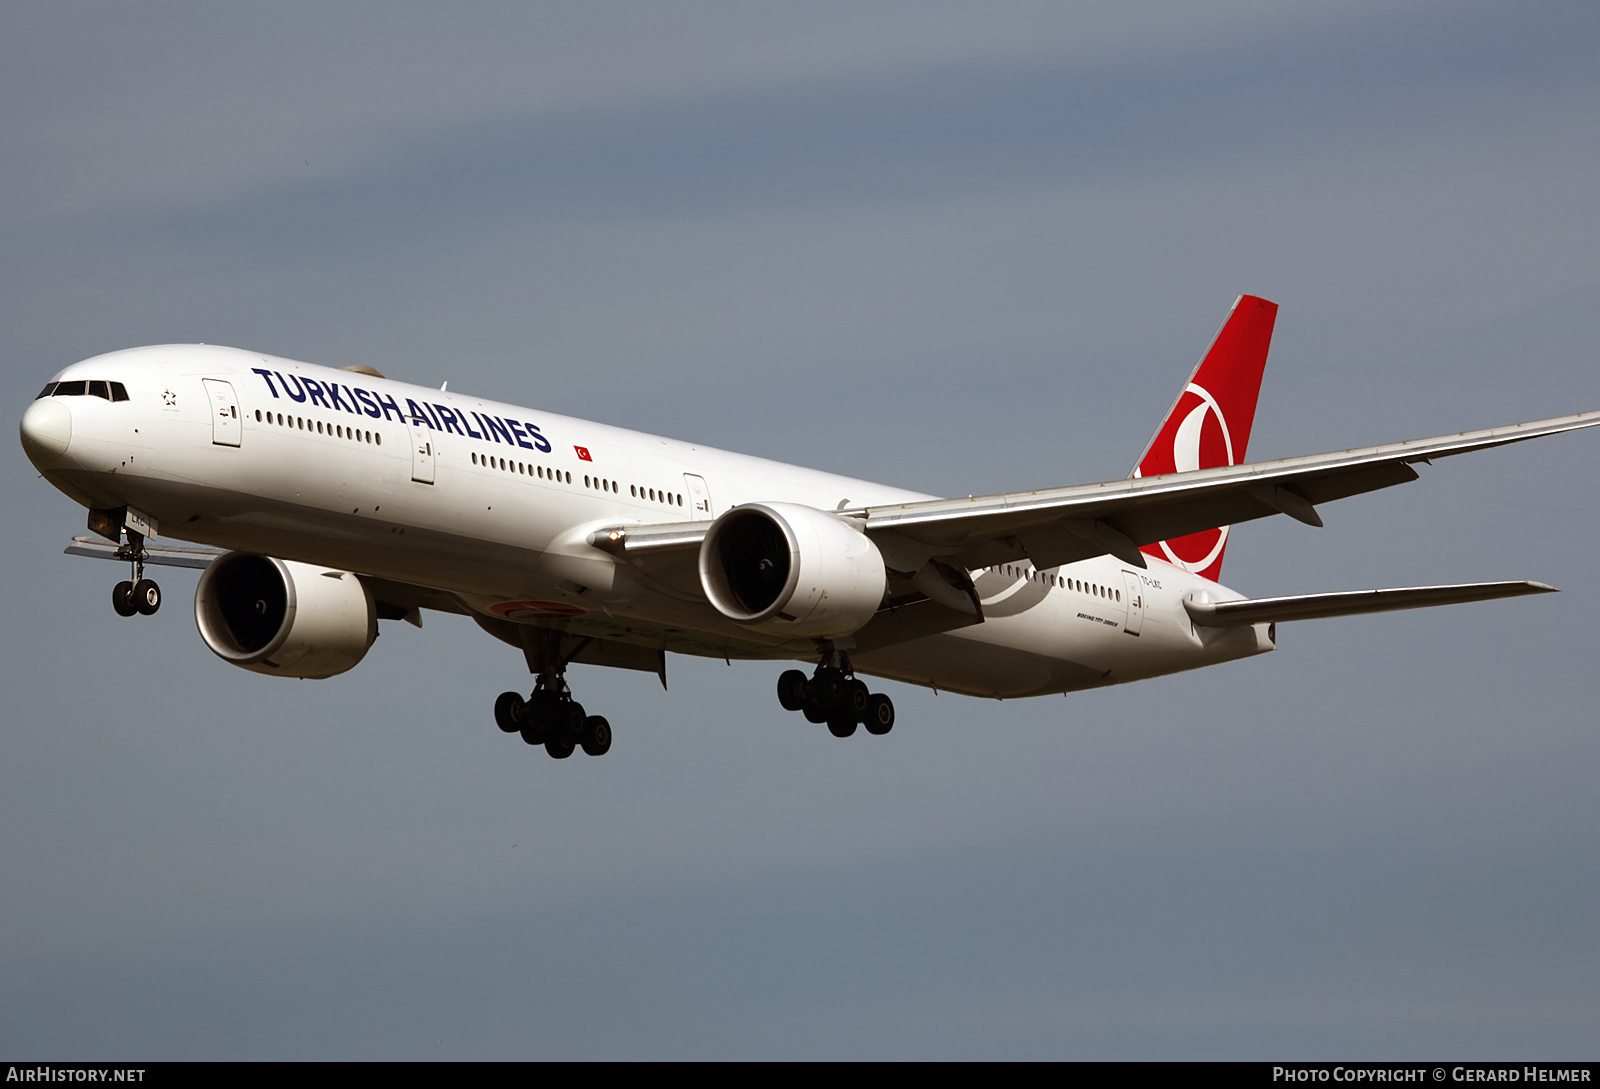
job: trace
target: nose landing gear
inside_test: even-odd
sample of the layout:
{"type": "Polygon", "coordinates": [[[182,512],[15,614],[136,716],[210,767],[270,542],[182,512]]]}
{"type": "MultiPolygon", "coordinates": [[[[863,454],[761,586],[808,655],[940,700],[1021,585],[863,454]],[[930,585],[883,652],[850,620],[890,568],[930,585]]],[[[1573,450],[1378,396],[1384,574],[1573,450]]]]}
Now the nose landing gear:
{"type": "Polygon", "coordinates": [[[119,616],[152,615],[158,611],[161,603],[161,591],[157,583],[144,577],[144,567],[146,556],[144,545],[144,535],[129,528],[127,532],[129,542],[118,549],[117,556],[131,560],[133,579],[117,583],[112,592],[112,602],[114,610],[119,616]]]}
{"type": "Polygon", "coordinates": [[[801,670],[787,670],[779,677],[777,688],[779,701],[785,710],[802,712],[809,722],[827,724],[830,733],[839,738],[852,736],[860,724],[872,735],[886,735],[894,726],[895,714],[891,699],[887,695],[871,693],[866,684],[856,678],[846,656],[836,655],[839,665],[829,664],[830,654],[809,679],[801,670]]]}

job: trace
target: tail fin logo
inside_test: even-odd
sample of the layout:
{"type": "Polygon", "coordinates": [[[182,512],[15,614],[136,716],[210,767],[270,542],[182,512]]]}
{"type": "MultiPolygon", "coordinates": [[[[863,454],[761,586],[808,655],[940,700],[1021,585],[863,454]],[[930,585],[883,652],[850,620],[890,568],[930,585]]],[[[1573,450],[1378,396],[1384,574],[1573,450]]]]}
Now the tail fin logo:
{"type": "Polygon", "coordinates": [[[1201,444],[1208,416],[1214,416],[1220,429],[1220,433],[1224,446],[1224,459],[1220,464],[1235,465],[1232,440],[1225,415],[1216,399],[1203,387],[1191,382],[1186,387],[1185,394],[1194,394],[1202,402],[1193,407],[1183,418],[1174,434],[1172,446],[1173,471],[1182,472],[1198,470],[1202,465],[1215,466],[1217,461],[1202,458],[1201,444]]]}
{"type": "MultiPolygon", "coordinates": [[[[1184,472],[1236,464],[1232,436],[1224,413],[1216,398],[1202,386],[1190,381],[1169,419],[1178,419],[1178,426],[1171,432],[1170,463],[1164,466],[1156,449],[1152,449],[1133,475],[1140,478],[1150,468],[1156,475],[1167,472],[1184,472]]],[[[1155,543],[1161,557],[1187,571],[1203,574],[1221,559],[1226,547],[1229,527],[1225,526],[1155,543]]]]}
{"type": "MultiPolygon", "coordinates": [[[[1155,434],[1132,476],[1145,477],[1238,465],[1245,460],[1277,309],[1276,305],[1257,296],[1239,296],[1219,332],[1155,434]]],[[[1141,551],[1208,579],[1218,579],[1228,538],[1228,527],[1222,526],[1143,545],[1141,551]]]]}

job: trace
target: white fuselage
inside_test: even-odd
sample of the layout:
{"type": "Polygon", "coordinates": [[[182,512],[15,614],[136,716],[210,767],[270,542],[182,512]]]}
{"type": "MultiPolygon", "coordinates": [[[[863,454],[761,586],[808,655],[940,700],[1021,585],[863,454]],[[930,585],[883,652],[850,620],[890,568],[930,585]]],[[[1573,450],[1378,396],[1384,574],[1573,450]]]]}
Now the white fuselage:
{"type": "MultiPolygon", "coordinates": [[[[156,519],[162,536],[306,562],[441,591],[484,615],[708,657],[816,659],[813,642],[762,635],[720,615],[691,583],[654,580],[588,542],[598,527],[710,520],[733,506],[754,502],[795,502],[827,511],[931,498],[919,493],[454,393],[222,347],[174,344],[109,353],[66,368],[55,379],[121,381],[130,398],[115,402],[92,396],[50,398],[56,431],[63,409],[71,418],[60,453],[36,462],[51,482],[88,508],[132,507],[156,519]]],[[[1104,556],[1041,573],[1019,562],[972,574],[984,609],[984,623],[851,656],[862,672],[979,696],[1014,697],[1095,687],[1193,668],[1273,649],[1266,628],[1196,629],[1181,604],[1187,595],[1227,601],[1240,595],[1155,558],[1144,571],[1104,556]]]]}

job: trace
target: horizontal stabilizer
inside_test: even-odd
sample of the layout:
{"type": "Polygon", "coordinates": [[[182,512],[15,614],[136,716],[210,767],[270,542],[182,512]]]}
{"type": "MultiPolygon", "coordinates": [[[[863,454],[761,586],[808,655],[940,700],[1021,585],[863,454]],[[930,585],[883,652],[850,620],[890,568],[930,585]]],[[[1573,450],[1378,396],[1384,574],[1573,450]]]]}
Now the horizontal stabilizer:
{"type": "Polygon", "coordinates": [[[1184,607],[1195,624],[1211,627],[1231,627],[1408,609],[1552,592],[1558,589],[1542,583],[1524,580],[1337,592],[1218,602],[1184,601],[1184,607]]]}
{"type": "MultiPolygon", "coordinates": [[[[223,551],[200,546],[145,546],[144,553],[144,562],[149,565],[181,567],[206,569],[223,551]]],[[[132,558],[125,545],[120,547],[94,537],[79,536],[64,550],[65,554],[127,562],[132,558]]]]}

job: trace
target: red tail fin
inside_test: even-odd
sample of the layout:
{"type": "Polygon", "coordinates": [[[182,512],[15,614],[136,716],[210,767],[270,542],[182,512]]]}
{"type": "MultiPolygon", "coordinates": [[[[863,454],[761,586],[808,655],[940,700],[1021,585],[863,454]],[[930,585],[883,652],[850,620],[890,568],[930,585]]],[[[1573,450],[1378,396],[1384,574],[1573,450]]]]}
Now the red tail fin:
{"type": "MultiPolygon", "coordinates": [[[[1270,301],[1248,295],[1240,296],[1204,358],[1195,369],[1131,475],[1141,477],[1237,464],[1244,462],[1277,309],[1270,301]]],[[[1143,546],[1141,551],[1216,581],[1219,577],[1229,529],[1225,526],[1143,546]]]]}

